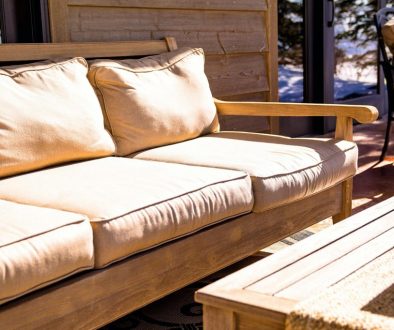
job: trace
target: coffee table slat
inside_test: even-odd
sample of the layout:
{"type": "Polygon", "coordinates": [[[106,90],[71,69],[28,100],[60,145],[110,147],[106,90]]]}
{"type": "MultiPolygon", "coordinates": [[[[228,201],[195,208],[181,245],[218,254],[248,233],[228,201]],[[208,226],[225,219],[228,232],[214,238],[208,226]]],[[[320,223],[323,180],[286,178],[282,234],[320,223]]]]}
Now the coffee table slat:
{"type": "Polygon", "coordinates": [[[386,252],[394,250],[394,196],[384,202],[380,203],[325,230],[274,254],[197,291],[195,296],[196,300],[204,305],[204,311],[208,310],[215,311],[204,316],[204,329],[283,329],[285,325],[285,320],[296,304],[312,296],[318,290],[327,288],[367,265],[373,260],[386,252]],[[228,323],[226,327],[221,326],[217,321],[224,318],[228,323]],[[293,277],[288,281],[285,275],[293,277]],[[309,267],[308,263],[313,264],[309,267]]]}
{"type": "Polygon", "coordinates": [[[374,260],[394,248],[394,228],[393,230],[388,231],[332,263],[308,276],[289,287],[275,294],[275,296],[281,297],[289,299],[301,300],[329,286],[333,285],[374,260]]]}
{"type": "Polygon", "coordinates": [[[277,293],[306,278],[310,275],[336,262],[342,257],[353,251],[358,249],[370,241],[386,232],[388,230],[394,227],[394,224],[390,216],[382,216],[378,221],[375,220],[343,237],[328,244],[313,253],[308,255],[267,277],[260,277],[257,282],[247,287],[246,289],[270,295],[274,295],[277,293]]]}
{"type": "Polygon", "coordinates": [[[383,216],[393,210],[394,206],[394,197],[351,217],[333,226],[311,236],[306,239],[284,249],[265,259],[263,263],[258,263],[248,266],[241,270],[243,276],[239,276],[237,271],[221,280],[220,283],[213,283],[208,287],[214,291],[215,287],[228,289],[235,288],[244,288],[260,280],[273,274],[305,257],[311,254],[334,241],[346,236],[350,233],[383,216]]]}

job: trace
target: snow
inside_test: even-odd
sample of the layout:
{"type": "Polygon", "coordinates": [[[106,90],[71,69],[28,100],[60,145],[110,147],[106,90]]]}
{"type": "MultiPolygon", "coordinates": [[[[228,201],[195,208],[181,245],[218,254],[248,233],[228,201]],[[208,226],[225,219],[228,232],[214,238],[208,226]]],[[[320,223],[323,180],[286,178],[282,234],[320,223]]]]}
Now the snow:
{"type": "MultiPolygon", "coordinates": [[[[337,67],[338,72],[334,78],[334,96],[335,100],[341,100],[376,93],[376,68],[367,68],[361,71],[356,68],[350,62],[346,62],[341,66],[337,67]]],[[[283,102],[303,102],[303,71],[301,67],[289,65],[279,65],[279,99],[283,102]]]]}

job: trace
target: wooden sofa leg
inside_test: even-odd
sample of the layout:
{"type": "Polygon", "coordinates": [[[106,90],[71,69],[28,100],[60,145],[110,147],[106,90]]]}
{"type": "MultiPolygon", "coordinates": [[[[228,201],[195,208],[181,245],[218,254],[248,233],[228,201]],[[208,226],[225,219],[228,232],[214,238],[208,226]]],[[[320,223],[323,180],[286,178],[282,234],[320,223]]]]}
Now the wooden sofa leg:
{"type": "Polygon", "coordinates": [[[352,211],[352,199],[353,179],[351,178],[342,182],[342,211],[338,214],[337,214],[332,217],[333,221],[334,224],[350,216],[352,211]]]}

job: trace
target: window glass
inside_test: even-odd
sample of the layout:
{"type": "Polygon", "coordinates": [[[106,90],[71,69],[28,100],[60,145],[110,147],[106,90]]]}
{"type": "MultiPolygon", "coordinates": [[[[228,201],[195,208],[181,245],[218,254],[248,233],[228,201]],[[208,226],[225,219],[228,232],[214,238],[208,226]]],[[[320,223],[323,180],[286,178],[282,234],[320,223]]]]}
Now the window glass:
{"type": "Polygon", "coordinates": [[[304,12],[303,0],[278,0],[278,15],[279,19],[278,30],[278,44],[279,78],[279,100],[287,102],[303,102],[303,44],[304,40],[303,21],[303,10],[304,12]]]}
{"type": "Polygon", "coordinates": [[[377,0],[335,0],[335,24],[334,28],[335,38],[335,78],[334,93],[335,100],[346,100],[358,97],[377,93],[377,88],[378,78],[377,71],[378,67],[377,58],[377,40],[376,33],[373,21],[373,16],[377,9],[377,0]]]}

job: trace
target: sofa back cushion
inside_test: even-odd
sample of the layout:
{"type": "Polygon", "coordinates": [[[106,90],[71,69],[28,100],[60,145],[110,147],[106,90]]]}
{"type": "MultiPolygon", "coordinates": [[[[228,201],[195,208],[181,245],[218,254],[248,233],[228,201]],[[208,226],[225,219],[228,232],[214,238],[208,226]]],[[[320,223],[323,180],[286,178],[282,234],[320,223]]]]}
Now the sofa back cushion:
{"type": "Polygon", "coordinates": [[[202,49],[183,48],[175,51],[140,59],[112,60],[98,60],[92,61],[89,72],[89,80],[95,88],[100,99],[105,113],[107,127],[112,134],[117,146],[117,154],[123,156],[141,150],[191,139],[207,133],[215,132],[219,129],[216,111],[207,79],[204,72],[204,54],[202,49]]]}
{"type": "Polygon", "coordinates": [[[115,145],[109,133],[105,130],[101,108],[96,95],[87,78],[88,67],[86,61],[82,58],[76,58],[68,60],[39,62],[27,65],[0,68],[0,177],[31,171],[60,163],[111,155],[115,150],[115,145]]]}

